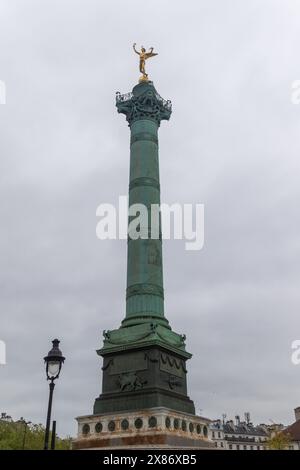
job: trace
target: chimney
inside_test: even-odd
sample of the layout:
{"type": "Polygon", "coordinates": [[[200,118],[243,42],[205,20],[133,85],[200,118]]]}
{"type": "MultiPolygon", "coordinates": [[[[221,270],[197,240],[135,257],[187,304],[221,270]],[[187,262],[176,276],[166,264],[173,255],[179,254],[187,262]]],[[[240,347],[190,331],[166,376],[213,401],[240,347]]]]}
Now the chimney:
{"type": "Polygon", "coordinates": [[[298,421],[300,420],[300,406],[294,409],[295,414],[295,418],[297,422],[298,421]]]}

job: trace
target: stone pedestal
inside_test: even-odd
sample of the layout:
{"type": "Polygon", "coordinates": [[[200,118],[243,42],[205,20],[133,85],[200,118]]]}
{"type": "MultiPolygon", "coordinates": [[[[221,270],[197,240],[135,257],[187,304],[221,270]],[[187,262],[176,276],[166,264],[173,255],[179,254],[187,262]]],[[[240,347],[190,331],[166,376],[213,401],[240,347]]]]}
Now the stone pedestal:
{"type": "Polygon", "coordinates": [[[174,449],[179,449],[198,448],[207,449],[215,447],[210,439],[209,428],[210,419],[185,413],[177,412],[168,408],[160,407],[120,413],[82,416],[77,418],[78,424],[78,437],[73,443],[73,449],[83,449],[90,450],[101,449],[105,450],[116,449],[147,449],[151,448],[174,449]]]}
{"type": "Polygon", "coordinates": [[[126,345],[124,339],[122,349],[109,347],[107,340],[105,350],[100,351],[104,358],[102,370],[103,371],[102,394],[95,400],[94,409],[94,414],[113,413],[151,408],[164,407],[190,414],[195,414],[194,404],[187,395],[186,360],[191,356],[186,351],[180,350],[168,343],[162,343],[158,334],[159,327],[148,330],[144,328],[148,336],[143,333],[141,342],[136,339],[136,344],[126,345]]]}

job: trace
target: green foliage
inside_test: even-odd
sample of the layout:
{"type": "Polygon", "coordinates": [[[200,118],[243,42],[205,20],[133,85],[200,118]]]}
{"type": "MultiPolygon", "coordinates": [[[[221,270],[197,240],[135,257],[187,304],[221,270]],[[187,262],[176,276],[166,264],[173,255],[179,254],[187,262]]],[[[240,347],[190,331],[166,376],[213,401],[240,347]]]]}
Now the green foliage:
{"type": "Polygon", "coordinates": [[[291,440],[289,435],[287,433],[277,432],[268,440],[267,444],[269,449],[274,450],[283,450],[287,449],[291,440]]]}
{"type": "MultiPolygon", "coordinates": [[[[24,448],[26,450],[39,450],[43,449],[44,443],[45,428],[40,424],[28,424],[26,425],[24,421],[15,421],[4,419],[0,419],[0,450],[20,450],[24,448]]],[[[56,436],[56,441],[55,450],[69,450],[71,447],[71,438],[61,439],[56,436]]],[[[51,435],[50,433],[49,447],[51,440],[51,435]]]]}

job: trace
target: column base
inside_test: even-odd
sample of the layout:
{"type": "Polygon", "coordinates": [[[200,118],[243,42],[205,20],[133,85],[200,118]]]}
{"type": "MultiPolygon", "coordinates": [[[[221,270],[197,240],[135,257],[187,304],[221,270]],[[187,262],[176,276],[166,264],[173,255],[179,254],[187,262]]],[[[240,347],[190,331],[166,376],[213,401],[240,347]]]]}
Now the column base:
{"type": "Polygon", "coordinates": [[[77,450],[82,449],[90,450],[131,449],[147,449],[151,448],[178,449],[198,448],[205,449],[210,449],[214,448],[214,444],[210,438],[209,427],[210,420],[206,418],[185,413],[176,412],[167,408],[161,407],[147,409],[137,410],[133,412],[112,413],[84,416],[76,418],[78,422],[78,437],[73,442],[73,449],[77,450]]]}
{"type": "Polygon", "coordinates": [[[140,409],[149,409],[159,407],[171,408],[175,411],[183,412],[193,415],[195,414],[195,409],[194,402],[189,397],[172,392],[154,388],[149,390],[144,390],[133,392],[126,392],[110,394],[103,394],[95,400],[94,407],[94,414],[111,413],[116,413],[126,411],[132,411],[140,409]]]}

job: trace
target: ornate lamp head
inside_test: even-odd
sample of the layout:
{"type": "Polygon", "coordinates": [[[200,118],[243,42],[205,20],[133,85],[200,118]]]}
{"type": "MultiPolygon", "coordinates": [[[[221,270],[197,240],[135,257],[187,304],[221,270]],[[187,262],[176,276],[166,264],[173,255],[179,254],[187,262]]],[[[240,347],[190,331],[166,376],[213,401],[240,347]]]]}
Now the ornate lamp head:
{"type": "Polygon", "coordinates": [[[58,378],[61,370],[62,365],[66,358],[62,356],[62,352],[59,348],[59,344],[60,342],[57,338],[52,341],[53,346],[51,350],[49,351],[48,355],[44,357],[44,360],[46,364],[46,370],[47,380],[49,380],[53,381],[58,378]]]}

